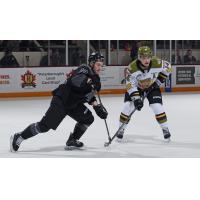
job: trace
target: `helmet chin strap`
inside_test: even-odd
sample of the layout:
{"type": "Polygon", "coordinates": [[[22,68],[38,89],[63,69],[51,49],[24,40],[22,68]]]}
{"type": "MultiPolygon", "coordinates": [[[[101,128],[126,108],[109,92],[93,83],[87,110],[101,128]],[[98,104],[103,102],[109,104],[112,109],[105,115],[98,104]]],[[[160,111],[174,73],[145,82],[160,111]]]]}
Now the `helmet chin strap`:
{"type": "Polygon", "coordinates": [[[95,62],[90,62],[93,64],[90,64],[90,66],[93,70],[95,62]]]}
{"type": "Polygon", "coordinates": [[[147,70],[150,66],[151,65],[146,66],[141,63],[142,67],[146,69],[147,67],[147,70]]]}
{"type": "Polygon", "coordinates": [[[94,65],[96,63],[92,62],[91,63],[94,63],[92,65],[90,64],[89,65],[93,73],[96,74],[95,70],[94,69],[94,65]]]}
{"type": "Polygon", "coordinates": [[[144,68],[149,68],[150,67],[150,63],[149,62],[149,66],[147,66],[143,65],[140,59],[139,59],[141,67],[144,68]]]}
{"type": "Polygon", "coordinates": [[[94,66],[94,62],[90,62],[89,65],[89,67],[93,68],[94,66]]]}
{"type": "Polygon", "coordinates": [[[143,72],[147,70],[148,71],[149,71],[151,67],[151,63],[150,62],[149,66],[144,66],[140,60],[139,59],[139,64],[140,68],[143,72]]]}

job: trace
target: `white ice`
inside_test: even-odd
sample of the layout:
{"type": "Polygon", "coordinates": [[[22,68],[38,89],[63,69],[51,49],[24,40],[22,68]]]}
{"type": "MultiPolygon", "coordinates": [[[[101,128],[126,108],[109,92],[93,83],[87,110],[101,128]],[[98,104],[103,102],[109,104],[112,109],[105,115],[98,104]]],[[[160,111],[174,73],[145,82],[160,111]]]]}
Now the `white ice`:
{"type": "MultiPolygon", "coordinates": [[[[94,122],[81,139],[85,145],[85,149],[81,150],[65,151],[64,146],[69,134],[73,129],[75,122],[69,117],[65,118],[56,131],[51,130],[46,133],[40,134],[23,142],[20,147],[19,151],[15,153],[11,153],[9,149],[9,138],[16,132],[20,132],[30,124],[40,120],[48,108],[51,98],[35,98],[1,99],[0,102],[0,157],[55,157],[98,157],[102,158],[111,157],[124,157],[128,158],[139,157],[151,158],[158,157],[200,157],[200,94],[196,93],[179,94],[175,93],[171,94],[163,94],[164,107],[168,117],[169,126],[172,136],[172,141],[166,144],[163,139],[162,132],[156,121],[152,111],[149,107],[146,99],[144,107],[139,113],[138,111],[133,115],[126,131],[123,141],[119,143],[115,139],[109,147],[104,147],[104,143],[108,141],[106,129],[104,121],[97,117],[91,106],[89,106],[95,117],[94,122]]],[[[115,133],[118,128],[118,123],[119,115],[121,111],[123,103],[123,95],[117,95],[115,96],[102,96],[102,101],[109,113],[107,121],[111,136],[115,133]]]]}

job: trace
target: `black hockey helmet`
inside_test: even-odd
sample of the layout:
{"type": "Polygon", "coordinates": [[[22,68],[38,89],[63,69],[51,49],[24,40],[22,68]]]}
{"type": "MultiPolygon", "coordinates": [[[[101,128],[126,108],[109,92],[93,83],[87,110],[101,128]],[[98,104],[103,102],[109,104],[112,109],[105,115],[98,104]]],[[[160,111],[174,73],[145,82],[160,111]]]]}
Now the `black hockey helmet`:
{"type": "Polygon", "coordinates": [[[94,52],[90,54],[88,60],[89,65],[92,61],[94,63],[98,61],[103,62],[104,61],[104,57],[101,53],[97,52],[96,53],[94,52]]]}

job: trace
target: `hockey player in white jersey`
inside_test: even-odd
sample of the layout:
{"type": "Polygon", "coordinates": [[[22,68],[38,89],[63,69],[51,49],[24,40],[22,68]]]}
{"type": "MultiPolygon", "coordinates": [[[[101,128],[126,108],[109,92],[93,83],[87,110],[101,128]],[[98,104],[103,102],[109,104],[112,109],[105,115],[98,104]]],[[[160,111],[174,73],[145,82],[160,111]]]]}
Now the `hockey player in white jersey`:
{"type": "Polygon", "coordinates": [[[163,106],[162,97],[160,89],[160,85],[163,84],[171,72],[171,65],[169,62],[159,59],[155,57],[152,57],[152,53],[151,49],[147,46],[141,46],[138,51],[138,58],[129,64],[128,70],[130,74],[126,79],[126,87],[127,91],[125,94],[124,106],[120,115],[120,122],[119,126],[125,124],[124,128],[120,130],[117,136],[120,139],[122,139],[124,134],[125,129],[130,120],[130,114],[134,109],[141,110],[143,106],[143,102],[142,98],[145,94],[149,102],[149,105],[153,111],[155,115],[155,117],[161,128],[163,133],[164,139],[168,141],[170,140],[171,135],[168,128],[167,117],[163,106]]]}

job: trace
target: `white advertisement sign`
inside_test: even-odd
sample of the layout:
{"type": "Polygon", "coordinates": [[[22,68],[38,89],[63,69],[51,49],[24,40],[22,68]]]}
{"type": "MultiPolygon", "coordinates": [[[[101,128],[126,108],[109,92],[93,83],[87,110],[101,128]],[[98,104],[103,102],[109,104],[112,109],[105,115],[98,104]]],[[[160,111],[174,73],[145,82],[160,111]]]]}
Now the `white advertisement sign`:
{"type": "MultiPolygon", "coordinates": [[[[51,91],[53,90],[66,80],[67,74],[75,67],[36,67],[34,68],[4,68],[0,69],[0,93],[24,92],[34,92],[51,91]]],[[[102,89],[123,89],[126,87],[122,84],[124,77],[124,72],[125,66],[105,66],[100,74],[102,86],[102,89]]]]}
{"type": "Polygon", "coordinates": [[[46,91],[50,91],[54,89],[60,84],[66,80],[66,76],[72,69],[72,67],[61,67],[51,68],[43,67],[41,68],[24,68],[0,69],[0,92],[23,92],[46,91]]]}
{"type": "Polygon", "coordinates": [[[102,89],[124,89],[125,87],[125,85],[121,83],[123,83],[123,79],[125,78],[124,73],[125,66],[106,66],[108,67],[104,67],[100,75],[101,79],[102,89]]]}
{"type": "Polygon", "coordinates": [[[14,69],[0,69],[0,92],[12,92],[17,90],[19,83],[18,79],[17,78],[19,75],[19,68],[18,70],[14,69]]]}

